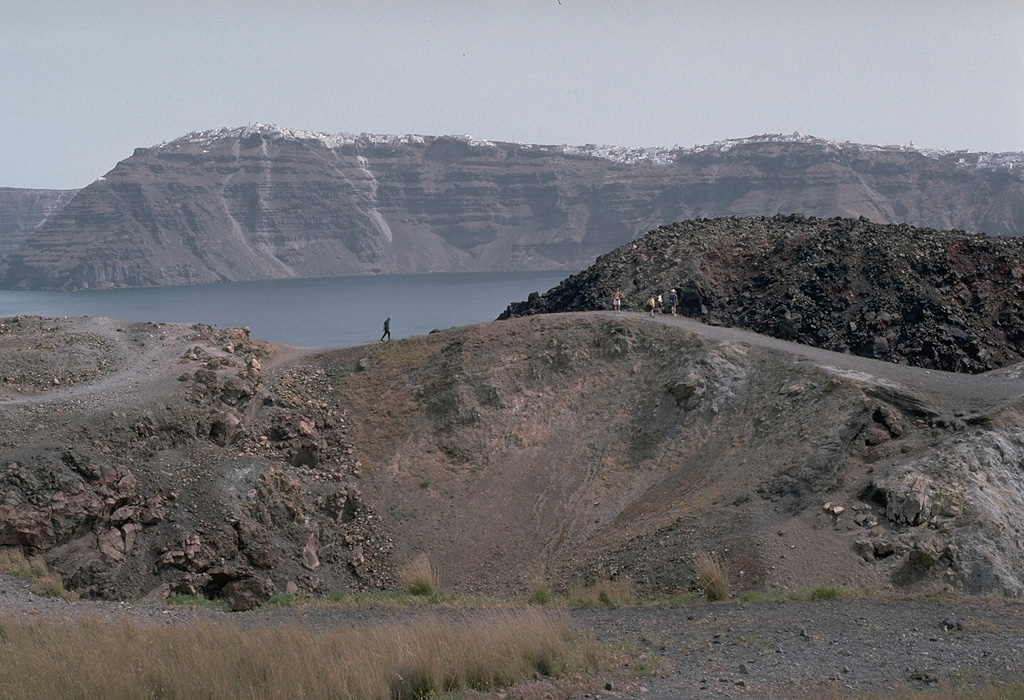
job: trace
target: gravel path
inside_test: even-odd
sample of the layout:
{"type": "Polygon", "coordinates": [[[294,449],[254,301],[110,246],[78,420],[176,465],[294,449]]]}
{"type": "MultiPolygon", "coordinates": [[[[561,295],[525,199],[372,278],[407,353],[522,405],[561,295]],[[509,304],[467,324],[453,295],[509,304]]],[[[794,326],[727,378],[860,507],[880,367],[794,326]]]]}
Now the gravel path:
{"type": "MultiPolygon", "coordinates": [[[[644,317],[648,320],[673,326],[727,343],[735,343],[772,350],[803,358],[819,365],[836,367],[851,372],[859,372],[891,382],[899,389],[919,395],[921,401],[942,410],[956,411],[960,413],[992,411],[1000,407],[1020,401],[1024,396],[1024,381],[1019,377],[1020,369],[1013,367],[977,375],[953,373],[907,366],[851,354],[841,353],[778,339],[737,328],[708,325],[687,317],[660,314],[652,318],[634,312],[635,317],[644,317]]],[[[593,312],[606,317],[615,317],[614,312],[593,312]]]]}
{"type": "Polygon", "coordinates": [[[721,697],[817,698],[823,695],[844,696],[873,692],[883,695],[895,689],[928,687],[955,688],[990,680],[1014,682],[1024,679],[1024,604],[1019,600],[952,597],[948,599],[910,599],[708,604],[676,608],[644,607],[621,610],[585,610],[572,613],[578,624],[604,640],[634,640],[645,653],[661,658],[663,666],[657,675],[629,682],[599,695],[652,700],[721,697]]]}

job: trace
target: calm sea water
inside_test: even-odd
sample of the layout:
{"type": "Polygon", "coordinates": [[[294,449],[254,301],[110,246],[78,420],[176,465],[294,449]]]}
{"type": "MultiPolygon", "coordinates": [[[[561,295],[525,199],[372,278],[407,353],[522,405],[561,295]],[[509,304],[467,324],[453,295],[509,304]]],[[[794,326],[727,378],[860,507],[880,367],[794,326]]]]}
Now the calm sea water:
{"type": "Polygon", "coordinates": [[[392,337],[396,339],[440,329],[494,320],[510,302],[525,300],[530,292],[546,292],[572,273],[564,272],[520,272],[367,276],[281,280],[195,286],[67,292],[0,290],[0,318],[17,315],[64,316],[99,316],[131,321],[205,323],[219,327],[249,326],[255,338],[301,346],[320,347],[358,344],[380,339],[384,318],[391,316],[392,337]]]}

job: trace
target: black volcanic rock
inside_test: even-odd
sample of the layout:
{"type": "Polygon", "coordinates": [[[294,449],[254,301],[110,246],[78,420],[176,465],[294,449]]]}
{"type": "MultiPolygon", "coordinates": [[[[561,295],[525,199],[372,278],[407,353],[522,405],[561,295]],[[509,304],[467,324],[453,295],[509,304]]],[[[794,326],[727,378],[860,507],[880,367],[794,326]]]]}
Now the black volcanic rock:
{"type": "Polygon", "coordinates": [[[1020,235],[1024,221],[1023,155],[926,153],[912,148],[843,144],[800,136],[762,136],[688,149],[624,149],[523,145],[450,137],[333,136],[263,126],[191,134],[152,148],[141,148],[79,194],[0,263],[0,287],[63,289],[171,285],[275,278],[387,273],[581,269],[605,252],[663,223],[699,217],[799,212],[819,216],[863,216],[875,220],[1005,235],[1020,235]]]}
{"type": "Polygon", "coordinates": [[[640,310],[648,297],[679,289],[680,313],[712,323],[748,329],[762,334],[832,350],[947,371],[978,373],[1024,361],[1024,239],[874,223],[862,218],[816,218],[797,215],[771,217],[735,217],[687,221],[659,227],[637,240],[599,257],[593,265],[544,294],[510,305],[500,318],[549,313],[611,308],[612,293],[619,287],[625,294],[624,309],[640,310]]]}

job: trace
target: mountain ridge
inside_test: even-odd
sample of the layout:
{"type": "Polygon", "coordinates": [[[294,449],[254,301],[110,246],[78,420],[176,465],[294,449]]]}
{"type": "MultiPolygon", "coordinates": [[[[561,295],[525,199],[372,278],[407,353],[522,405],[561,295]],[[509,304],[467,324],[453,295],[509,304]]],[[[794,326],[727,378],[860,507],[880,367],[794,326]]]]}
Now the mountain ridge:
{"type": "Polygon", "coordinates": [[[243,126],[194,131],[172,140],[162,142],[150,148],[162,148],[181,143],[209,143],[220,138],[243,137],[254,133],[273,134],[283,137],[319,141],[330,148],[361,143],[425,143],[426,139],[447,138],[463,141],[472,146],[494,147],[500,143],[536,149],[557,149],[567,155],[583,155],[602,158],[621,163],[650,162],[660,164],[671,162],[675,153],[687,155],[712,151],[726,152],[735,146],[765,143],[805,143],[840,148],[900,152],[915,152],[936,160],[956,159],[956,164],[962,167],[996,170],[1013,170],[1024,166],[1024,151],[990,152],[965,149],[940,149],[898,144],[871,144],[822,138],[797,132],[786,133],[769,133],[722,140],[686,147],[677,144],[673,146],[628,146],[608,144],[545,144],[475,138],[467,134],[452,134],[433,136],[410,133],[400,134],[339,132],[332,133],[283,127],[273,124],[255,124],[243,126]]]}
{"type": "Polygon", "coordinates": [[[0,261],[0,287],[66,289],[172,285],[358,274],[582,269],[602,254],[664,223],[710,216],[800,213],[816,216],[863,216],[873,220],[1011,236],[1024,232],[1024,154],[976,154],[842,143],[800,135],[763,135],[686,149],[527,145],[451,136],[331,135],[272,126],[256,125],[198,132],[134,152],[39,225],[16,250],[0,261]]]}

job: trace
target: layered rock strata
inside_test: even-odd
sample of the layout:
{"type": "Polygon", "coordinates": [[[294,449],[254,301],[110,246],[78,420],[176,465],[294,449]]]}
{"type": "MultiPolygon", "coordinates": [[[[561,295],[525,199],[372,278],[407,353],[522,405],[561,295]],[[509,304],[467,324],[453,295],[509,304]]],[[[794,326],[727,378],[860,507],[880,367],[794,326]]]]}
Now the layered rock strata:
{"type": "Polygon", "coordinates": [[[688,149],[619,149],[524,145],[451,137],[332,136],[266,126],[195,133],[152,148],[141,148],[79,193],[0,263],[0,287],[67,289],[174,285],[263,279],[361,274],[580,269],[602,254],[660,224],[699,217],[799,212],[819,216],[842,216],[1001,235],[1019,235],[1024,217],[1024,180],[1014,155],[941,154],[909,148],[844,144],[801,136],[761,136],[688,149]]]}
{"type": "Polygon", "coordinates": [[[0,187],[0,261],[14,250],[31,235],[33,231],[49,217],[62,209],[72,198],[78,190],[54,190],[10,188],[0,187]]]}

